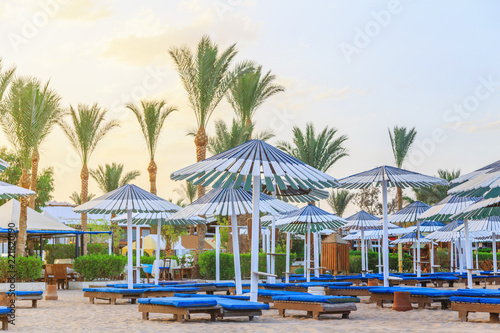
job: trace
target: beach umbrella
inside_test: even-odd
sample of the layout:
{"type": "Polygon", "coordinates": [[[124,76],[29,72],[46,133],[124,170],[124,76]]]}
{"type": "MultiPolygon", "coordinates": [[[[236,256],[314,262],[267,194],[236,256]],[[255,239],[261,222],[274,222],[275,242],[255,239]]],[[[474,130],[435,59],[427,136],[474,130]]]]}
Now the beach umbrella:
{"type": "MultiPolygon", "coordinates": [[[[312,232],[316,233],[322,230],[339,228],[345,225],[348,221],[334,214],[327,212],[316,206],[308,203],[308,205],[290,213],[282,217],[277,223],[278,228],[283,232],[288,232],[302,234],[306,234],[307,244],[307,249],[306,253],[309,254],[311,246],[310,241],[310,233],[312,232]]],[[[305,268],[307,272],[306,275],[308,283],[310,280],[310,256],[307,254],[305,268]]],[[[314,269],[317,272],[318,263],[316,261],[314,269]]]]}
{"type": "Polygon", "coordinates": [[[482,199],[479,197],[464,197],[454,196],[450,195],[433,206],[419,216],[418,218],[420,221],[427,220],[435,221],[446,222],[453,220],[452,216],[462,211],[467,207],[482,199]]]}
{"type": "MultiPolygon", "coordinates": [[[[127,213],[127,243],[128,249],[132,249],[132,214],[136,212],[142,213],[165,212],[174,212],[178,210],[178,206],[172,203],[131,184],[128,184],[106,194],[74,208],[73,211],[77,213],[120,214],[127,213]]],[[[133,263],[132,250],[128,251],[128,288],[133,290],[133,273],[132,269],[133,263]]]]}
{"type": "Polygon", "coordinates": [[[0,160],[0,173],[4,171],[4,170],[10,166],[9,163],[1,159],[0,160]]]}
{"type": "MultiPolygon", "coordinates": [[[[170,221],[169,219],[173,214],[172,210],[175,209],[179,210],[183,208],[172,203],[172,207],[170,212],[144,213],[134,213],[132,216],[132,224],[137,226],[144,225],[157,226],[157,235],[161,236],[161,228],[162,224],[167,225],[191,225],[195,226],[199,224],[208,222],[204,219],[197,216],[187,219],[170,221]]],[[[112,219],[113,222],[120,223],[127,223],[127,214],[123,214],[112,219]]],[[[158,263],[155,268],[155,285],[159,284],[160,267],[158,263]]],[[[159,263],[160,257],[160,242],[156,242],[156,262],[159,263]]],[[[139,239],[139,230],[135,239],[139,239]]]]}
{"type": "Polygon", "coordinates": [[[408,229],[414,231],[418,230],[423,233],[430,233],[438,230],[446,226],[444,223],[437,221],[425,221],[421,222],[419,221],[420,226],[418,228],[417,225],[409,227],[408,229]]]}
{"type": "Polygon", "coordinates": [[[426,244],[431,243],[431,241],[420,234],[418,236],[416,232],[412,232],[407,234],[402,237],[391,242],[391,244],[397,244],[401,243],[402,244],[415,244],[418,242],[426,244]]]}
{"type": "Polygon", "coordinates": [[[443,179],[429,176],[389,166],[382,166],[350,176],[339,180],[340,187],[348,189],[361,189],[379,185],[382,185],[384,231],[383,238],[383,251],[384,283],[385,288],[389,286],[389,265],[388,234],[387,197],[387,187],[414,188],[426,187],[436,185],[446,185],[447,181],[443,179]]]}
{"type": "MultiPolygon", "coordinates": [[[[221,187],[238,189],[243,183],[245,190],[250,191],[254,183],[252,209],[252,235],[257,236],[260,228],[259,213],[260,193],[262,180],[264,180],[267,189],[273,193],[277,188],[284,190],[288,187],[285,182],[294,189],[322,189],[326,187],[334,187],[338,185],[336,179],[312,167],[274,147],[260,140],[251,140],[236,147],[184,168],[171,174],[171,179],[192,181],[194,185],[211,186],[215,188],[221,187]],[[277,186],[273,185],[274,180],[277,186]]],[[[251,287],[250,297],[251,301],[257,301],[258,285],[258,237],[252,237],[251,252],[251,287]]]]}
{"type": "Polygon", "coordinates": [[[379,218],[364,211],[361,211],[345,219],[349,222],[341,229],[350,230],[360,230],[361,236],[361,248],[362,274],[363,278],[366,274],[367,270],[367,262],[365,244],[364,234],[366,229],[383,229],[380,218],[379,218]]]}
{"type": "MultiPolygon", "coordinates": [[[[241,187],[237,189],[229,188],[217,188],[213,189],[200,198],[174,214],[169,219],[170,222],[181,221],[198,216],[214,215],[231,216],[231,221],[233,237],[233,247],[236,287],[237,294],[242,295],[241,278],[241,272],[239,256],[239,236],[237,222],[237,216],[248,214],[252,212],[253,197],[251,192],[246,191],[241,187]]],[[[264,194],[259,195],[259,203],[258,208],[260,213],[265,213],[279,215],[286,212],[291,212],[298,209],[297,207],[264,194]]],[[[256,233],[252,235],[258,235],[258,229],[256,233]]]]}
{"type": "MultiPolygon", "coordinates": [[[[417,231],[419,229],[419,225],[418,216],[420,215],[430,208],[430,206],[420,201],[416,201],[389,216],[389,222],[398,223],[414,222],[417,221],[417,231]]],[[[399,271],[402,272],[403,257],[402,256],[402,244],[398,244],[398,253],[399,271]]],[[[418,253],[417,258],[418,262],[420,262],[420,247],[418,243],[417,248],[418,253]]],[[[420,276],[420,269],[418,269],[417,275],[420,276]]]]}
{"type": "Polygon", "coordinates": [[[0,181],[0,200],[8,200],[17,198],[22,197],[31,196],[36,194],[35,192],[15,185],[12,185],[8,183],[0,181]]]}

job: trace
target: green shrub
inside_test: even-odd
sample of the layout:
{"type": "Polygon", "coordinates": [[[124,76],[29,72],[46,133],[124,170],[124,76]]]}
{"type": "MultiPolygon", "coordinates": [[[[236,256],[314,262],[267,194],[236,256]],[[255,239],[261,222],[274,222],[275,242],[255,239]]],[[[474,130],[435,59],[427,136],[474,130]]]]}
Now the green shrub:
{"type": "MultiPolygon", "coordinates": [[[[200,274],[207,279],[215,279],[215,273],[216,269],[215,264],[215,250],[203,252],[199,257],[200,274]]],[[[235,275],[234,270],[234,254],[222,253],[220,255],[220,280],[233,280],[235,275]]],[[[242,278],[246,278],[250,277],[251,269],[251,253],[242,253],[240,256],[240,260],[241,274],[242,278]]],[[[276,256],[275,263],[275,271],[278,276],[283,276],[286,269],[286,256],[276,256]]],[[[267,270],[266,254],[262,253],[259,253],[259,271],[264,272],[267,270]]],[[[295,259],[295,254],[291,253],[290,256],[290,260],[292,263],[295,259]]]]}
{"type": "Polygon", "coordinates": [[[124,256],[95,254],[78,257],[75,261],[73,267],[75,271],[79,273],[86,281],[92,281],[100,279],[110,280],[111,279],[118,279],[123,272],[128,259],[124,256]]]}
{"type": "MultiPolygon", "coordinates": [[[[53,264],[55,259],[75,259],[75,250],[76,252],[75,244],[55,244],[55,253],[53,253],[54,245],[44,245],[46,263],[53,264]]],[[[106,244],[93,243],[87,245],[87,250],[88,254],[108,254],[108,245],[106,244]]]]}
{"type": "MultiPolygon", "coordinates": [[[[29,256],[31,257],[17,257],[15,263],[15,273],[14,273],[17,282],[31,282],[40,278],[42,274],[42,267],[43,263],[41,259],[35,257],[29,256]]],[[[13,274],[12,269],[9,268],[9,258],[0,258],[0,280],[4,281],[8,278],[13,274]]]]}
{"type": "MultiPolygon", "coordinates": [[[[360,273],[362,268],[361,261],[361,251],[350,251],[349,264],[349,273],[360,273]]],[[[368,251],[368,270],[378,273],[378,267],[376,267],[378,264],[378,252],[368,251]]],[[[389,266],[391,271],[398,271],[399,267],[399,263],[398,254],[389,254],[389,266]]],[[[412,257],[405,253],[403,255],[403,271],[410,271],[412,268],[412,257]]],[[[382,263],[382,257],[381,260],[382,263]]]]}

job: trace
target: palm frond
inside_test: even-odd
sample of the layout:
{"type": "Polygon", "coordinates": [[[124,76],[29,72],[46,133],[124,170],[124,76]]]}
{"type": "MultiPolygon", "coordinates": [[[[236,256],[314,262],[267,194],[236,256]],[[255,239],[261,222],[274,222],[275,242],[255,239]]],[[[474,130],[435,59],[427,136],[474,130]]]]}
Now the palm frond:
{"type": "Polygon", "coordinates": [[[392,149],[395,160],[395,163],[398,168],[402,168],[403,164],[412,145],[415,139],[417,132],[415,128],[408,129],[405,127],[401,127],[395,126],[392,131],[389,128],[389,135],[392,149]]]}
{"type": "Polygon", "coordinates": [[[107,193],[112,191],[116,189],[129,183],[140,175],[140,171],[136,170],[127,173],[123,175],[124,164],[111,163],[113,164],[99,165],[97,169],[93,169],[89,170],[90,175],[97,183],[99,188],[103,193],[107,193]]]}

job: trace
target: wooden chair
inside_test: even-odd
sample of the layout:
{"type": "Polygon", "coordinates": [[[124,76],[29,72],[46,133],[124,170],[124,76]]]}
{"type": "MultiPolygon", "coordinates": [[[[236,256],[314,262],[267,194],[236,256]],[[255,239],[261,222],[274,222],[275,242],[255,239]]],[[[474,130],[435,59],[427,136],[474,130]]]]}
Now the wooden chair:
{"type": "Polygon", "coordinates": [[[64,265],[54,265],[54,279],[58,286],[59,290],[62,284],[62,289],[69,289],[69,284],[67,271],[67,267],[64,265]]]}
{"type": "Polygon", "coordinates": [[[45,265],[45,271],[44,280],[46,284],[53,284],[54,282],[54,265],[50,264],[46,264],[48,265],[45,265]]]}

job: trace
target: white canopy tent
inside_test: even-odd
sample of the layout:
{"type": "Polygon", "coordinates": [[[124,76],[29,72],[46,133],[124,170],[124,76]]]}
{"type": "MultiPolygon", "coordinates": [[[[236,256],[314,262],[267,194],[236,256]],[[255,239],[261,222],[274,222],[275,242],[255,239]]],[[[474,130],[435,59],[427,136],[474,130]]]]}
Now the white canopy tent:
{"type": "MultiPolygon", "coordinates": [[[[70,231],[74,231],[76,230],[60,222],[56,219],[46,215],[44,215],[28,207],[27,210],[27,230],[47,230],[70,231]]],[[[0,207],[0,228],[9,228],[9,224],[12,223],[15,225],[15,229],[18,229],[20,212],[20,205],[19,201],[12,199],[0,207]]]]}

